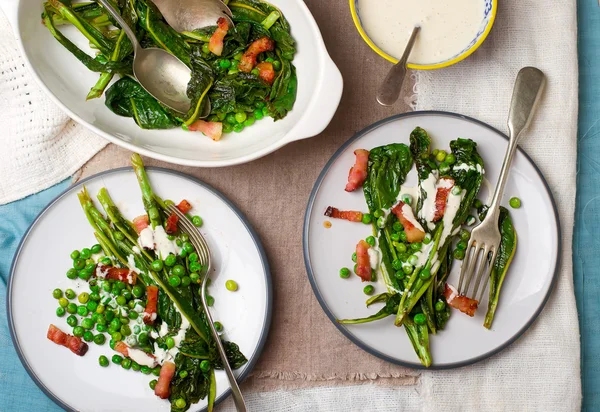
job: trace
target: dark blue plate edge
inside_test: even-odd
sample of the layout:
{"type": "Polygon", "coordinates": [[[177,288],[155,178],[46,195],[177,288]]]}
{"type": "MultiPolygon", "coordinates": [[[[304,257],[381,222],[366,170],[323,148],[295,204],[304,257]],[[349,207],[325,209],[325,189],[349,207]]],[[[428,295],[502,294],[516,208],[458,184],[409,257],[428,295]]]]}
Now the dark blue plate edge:
{"type": "MultiPolygon", "coordinates": [[[[260,255],[266,280],[267,294],[266,315],[258,345],[254,353],[250,356],[249,361],[243,373],[237,377],[237,382],[242,382],[249,374],[256,364],[265,346],[272,321],[273,292],[270,268],[266,253],[258,235],[247,219],[238,208],[223,194],[208,184],[190,175],[165,168],[148,166],[146,170],[166,173],[190,180],[208,190],[224,202],[240,219],[250,234],[260,255]]],[[[7,288],[7,318],[11,339],[16,352],[27,373],[42,391],[47,396],[60,407],[68,411],[77,411],[61,400],[49,390],[31,369],[21,350],[18,340],[15,334],[15,327],[12,315],[12,290],[13,276],[17,261],[24,243],[32,229],[45,213],[49,209],[56,203],[71,192],[77,190],[88,181],[110,174],[134,170],[130,167],[122,167],[104,171],[84,179],[66,189],[51,201],[36,217],[28,228],[20,241],[11,265],[7,288]]],[[[231,395],[231,388],[229,388],[215,400],[215,406],[231,395]]],[[[207,410],[206,406],[198,412],[203,412],[207,410]]]]}
{"type": "Polygon", "coordinates": [[[458,368],[476,363],[492,356],[500,352],[517,340],[535,321],[545,306],[557,282],[561,259],[561,246],[562,242],[559,215],[554,198],[547,182],[539,168],[527,153],[518,146],[519,152],[531,163],[541,179],[552,204],[556,222],[557,238],[556,262],[553,277],[547,293],[538,309],[522,328],[510,339],[497,348],[480,356],[459,362],[440,365],[436,365],[434,360],[431,366],[427,368],[420,363],[405,362],[391,357],[372,348],[353,336],[346,327],[338,323],[320,293],[315,281],[308,250],[308,234],[309,222],[317,192],[325,176],[332,165],[348,146],[375,129],[393,121],[407,117],[417,117],[427,115],[438,115],[456,118],[468,121],[484,127],[496,133],[507,140],[507,136],[495,128],[477,119],[451,112],[433,111],[417,111],[398,114],[385,118],[366,127],[347,140],[332,156],[326,164],[317,179],[310,194],[305,214],[303,230],[303,250],[305,266],[313,292],[325,314],[343,335],[356,345],[368,353],[391,363],[414,369],[431,370],[441,370],[458,368]]]}

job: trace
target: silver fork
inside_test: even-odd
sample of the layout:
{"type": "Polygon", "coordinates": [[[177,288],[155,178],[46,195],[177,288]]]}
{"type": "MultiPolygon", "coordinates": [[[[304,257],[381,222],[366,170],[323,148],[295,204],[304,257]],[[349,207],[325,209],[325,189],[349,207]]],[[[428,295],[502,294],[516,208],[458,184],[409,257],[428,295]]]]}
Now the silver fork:
{"type": "Polygon", "coordinates": [[[225,350],[218,333],[214,326],[212,317],[206,300],[207,296],[206,288],[211,270],[211,261],[210,250],[205,239],[189,219],[173,205],[170,205],[166,207],[169,212],[174,213],[179,217],[179,224],[182,231],[188,235],[190,241],[198,253],[199,261],[206,270],[201,286],[201,299],[204,311],[207,317],[208,323],[213,337],[215,341],[227,376],[231,387],[233,399],[238,412],[246,412],[246,406],[242,394],[232,370],[228,362],[225,350]]]}
{"type": "Polygon", "coordinates": [[[492,265],[496,257],[501,238],[498,226],[500,201],[502,197],[513,157],[516,151],[521,133],[529,124],[545,83],[545,76],[539,69],[532,67],[525,67],[520,70],[515,81],[508,119],[509,141],[491,205],[484,220],[472,230],[471,236],[461,268],[458,290],[459,294],[470,296],[475,299],[484,274],[486,273],[485,282],[478,300],[481,301],[489,280],[492,265]],[[469,288],[476,273],[476,277],[472,295],[469,295],[469,288]]]}

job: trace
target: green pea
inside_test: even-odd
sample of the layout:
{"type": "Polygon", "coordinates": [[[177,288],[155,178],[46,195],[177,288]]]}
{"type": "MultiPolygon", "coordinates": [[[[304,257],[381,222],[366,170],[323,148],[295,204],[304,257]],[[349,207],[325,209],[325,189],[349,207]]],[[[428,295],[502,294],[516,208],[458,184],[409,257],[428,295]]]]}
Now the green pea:
{"type": "Polygon", "coordinates": [[[155,376],[159,376],[160,374],[161,367],[159,366],[157,366],[152,369],[152,374],[155,376]]]}
{"type": "Polygon", "coordinates": [[[79,326],[75,326],[73,329],[73,335],[77,337],[82,337],[84,333],[84,331],[83,327],[79,326]]]}
{"type": "Polygon", "coordinates": [[[91,252],[94,254],[100,253],[102,251],[102,247],[98,244],[96,244],[91,247],[91,252]]]}
{"type": "Polygon", "coordinates": [[[459,249],[462,250],[466,250],[467,246],[467,242],[463,240],[462,240],[458,242],[456,246],[458,250],[459,249]]]}
{"type": "Polygon", "coordinates": [[[377,219],[376,226],[382,229],[385,227],[386,221],[384,217],[380,217],[377,219]]]}
{"type": "Polygon", "coordinates": [[[150,390],[154,390],[157,384],[158,383],[156,379],[153,380],[149,382],[149,387],[152,389],[150,390]]]}
{"type": "Polygon", "coordinates": [[[406,232],[402,231],[401,233],[400,231],[400,239],[402,242],[406,242],[407,240],[406,232]]]}
{"type": "Polygon", "coordinates": [[[84,317],[87,316],[89,312],[86,306],[82,305],[81,305],[77,307],[77,312],[80,316],[84,317]]]}
{"type": "Polygon", "coordinates": [[[259,109],[263,109],[266,105],[265,106],[265,102],[262,101],[258,101],[254,103],[255,107],[259,109]]]}
{"type": "Polygon", "coordinates": [[[465,256],[465,250],[455,249],[453,253],[453,257],[458,260],[463,260],[465,256]]]}
{"type": "Polygon", "coordinates": [[[105,317],[108,322],[111,322],[114,318],[115,315],[113,311],[111,310],[107,310],[105,314],[105,317]]]}
{"type": "Polygon", "coordinates": [[[200,277],[198,273],[191,273],[189,277],[190,277],[191,282],[196,283],[198,282],[200,277]]]}
{"type": "Polygon", "coordinates": [[[247,116],[245,112],[238,112],[240,113],[236,113],[235,116],[236,122],[241,124],[242,123],[247,119],[247,116]]]}
{"type": "Polygon", "coordinates": [[[119,322],[123,325],[125,325],[129,323],[130,321],[130,319],[126,317],[121,317],[120,319],[119,317],[119,322]]]}
{"type": "Polygon", "coordinates": [[[148,343],[149,341],[149,339],[147,333],[143,332],[138,335],[138,340],[141,345],[144,345],[148,343]]]}
{"type": "Polygon", "coordinates": [[[166,345],[167,345],[168,349],[171,349],[175,346],[175,342],[173,338],[171,337],[167,337],[165,341],[166,345]]]}
{"type": "Polygon", "coordinates": [[[187,241],[186,242],[182,244],[184,245],[182,247],[184,251],[188,253],[188,254],[194,252],[194,247],[191,242],[187,241]]]}
{"type": "Polygon", "coordinates": [[[153,271],[158,272],[162,270],[164,266],[163,261],[159,259],[157,259],[153,261],[151,265],[153,271]]]}
{"type": "Polygon", "coordinates": [[[282,66],[280,61],[278,60],[276,60],[272,62],[273,66],[273,67],[275,71],[279,71],[281,69],[281,65],[282,66]]]}
{"type": "Polygon", "coordinates": [[[420,271],[419,275],[420,279],[424,280],[424,281],[429,279],[431,277],[431,273],[429,269],[425,268],[424,268],[420,271]]]}
{"type": "Polygon", "coordinates": [[[80,257],[80,252],[78,250],[74,250],[70,255],[71,259],[75,260],[76,259],[80,257]]]}
{"type": "Polygon", "coordinates": [[[375,246],[376,242],[376,240],[374,236],[370,236],[366,238],[366,242],[371,246],[375,246]]]}
{"type": "Polygon", "coordinates": [[[407,275],[410,275],[413,271],[414,269],[412,265],[408,264],[404,265],[402,267],[403,272],[407,275]]]}
{"type": "Polygon", "coordinates": [[[233,126],[233,131],[237,133],[240,133],[244,128],[245,127],[243,123],[239,123],[241,124],[235,124],[237,125],[233,126]]]}
{"type": "Polygon", "coordinates": [[[83,280],[84,280],[88,281],[91,276],[91,272],[90,272],[87,270],[83,269],[78,272],[78,277],[83,280]]]}
{"type": "Polygon", "coordinates": [[[259,70],[255,68],[256,69],[252,69],[251,71],[251,75],[252,74],[256,76],[259,76],[260,73],[259,70]]]}
{"type": "Polygon", "coordinates": [[[105,266],[109,266],[112,265],[112,260],[108,257],[103,257],[100,261],[101,264],[105,266]]]}
{"type": "Polygon", "coordinates": [[[175,242],[178,247],[182,247],[183,241],[182,243],[181,239],[176,239],[176,242],[175,242]]]}
{"type": "Polygon", "coordinates": [[[112,289],[112,285],[110,283],[106,282],[102,284],[102,290],[110,293],[112,289]]]}
{"type": "Polygon", "coordinates": [[[55,299],[60,299],[63,295],[63,293],[61,289],[58,288],[53,290],[52,294],[55,299]]]}
{"type": "Polygon", "coordinates": [[[396,222],[392,225],[392,229],[396,232],[401,232],[403,231],[403,227],[401,223],[400,222],[396,222]]]}
{"type": "Polygon", "coordinates": [[[212,296],[208,295],[206,298],[206,302],[209,307],[212,307],[214,303],[214,298],[212,296]]]}
{"type": "Polygon", "coordinates": [[[120,333],[124,336],[130,336],[131,334],[131,328],[128,326],[130,325],[122,325],[120,329],[120,333]]]}
{"type": "Polygon", "coordinates": [[[170,285],[176,287],[180,285],[181,283],[181,279],[180,277],[176,275],[171,275],[168,280],[170,285]]]}
{"type": "Polygon", "coordinates": [[[231,65],[231,61],[227,59],[221,59],[219,62],[219,66],[224,69],[228,69],[231,65]]]}
{"type": "MultiPolygon", "coordinates": [[[[132,364],[132,369],[135,371],[140,371],[141,369],[141,364],[140,366],[137,362],[133,361],[132,364]]],[[[152,389],[154,389],[153,387],[152,389]]]]}
{"type": "Polygon", "coordinates": [[[68,313],[73,314],[77,313],[77,305],[74,303],[72,302],[67,305],[66,310],[68,313]]]}
{"type": "Polygon", "coordinates": [[[179,377],[183,379],[187,377],[188,376],[188,372],[186,370],[179,372],[179,377]]]}
{"type": "Polygon", "coordinates": [[[439,150],[437,154],[435,156],[437,161],[440,162],[444,162],[446,158],[447,154],[445,150],[439,150]]]}
{"type": "Polygon", "coordinates": [[[147,366],[143,366],[142,365],[141,370],[142,373],[147,375],[151,373],[151,368],[147,366]]]}
{"type": "Polygon", "coordinates": [[[473,202],[473,207],[479,210],[480,209],[483,207],[483,202],[482,204],[481,200],[476,198],[473,202]]]}
{"type": "Polygon", "coordinates": [[[122,363],[123,359],[120,355],[115,354],[115,355],[111,356],[113,357],[111,358],[113,363],[116,364],[120,365],[122,363]]]}
{"type": "Polygon", "coordinates": [[[339,273],[340,277],[346,279],[350,277],[350,270],[348,268],[344,267],[343,268],[339,270],[341,271],[339,273]]]}
{"type": "Polygon", "coordinates": [[[83,248],[80,253],[80,258],[83,259],[87,259],[91,257],[91,250],[88,248],[83,248]]]}
{"type": "Polygon", "coordinates": [[[104,355],[101,355],[99,358],[99,365],[102,367],[108,367],[109,363],[109,362],[108,358],[104,355]]]}
{"type": "Polygon", "coordinates": [[[415,251],[417,251],[421,250],[422,246],[422,243],[418,242],[410,244],[411,249],[415,251]]]}
{"type": "Polygon", "coordinates": [[[202,269],[202,265],[197,261],[193,261],[195,262],[190,262],[189,266],[190,272],[200,272],[202,269]]]}
{"type": "Polygon", "coordinates": [[[119,332],[113,332],[111,335],[111,339],[117,342],[121,341],[122,339],[123,338],[121,333],[119,332]]]}
{"type": "Polygon", "coordinates": [[[182,409],[186,407],[186,401],[182,398],[178,398],[175,402],[176,409],[177,408],[182,409]]]}
{"type": "Polygon", "coordinates": [[[137,297],[135,298],[139,298],[144,295],[144,290],[142,286],[138,285],[137,285],[133,287],[132,292],[133,296],[137,297]]]}
{"type": "Polygon", "coordinates": [[[80,258],[78,258],[73,261],[73,268],[77,270],[80,270],[84,268],[86,263],[84,259],[80,258]]]}
{"type": "Polygon", "coordinates": [[[472,226],[475,222],[475,217],[472,215],[468,215],[465,221],[465,224],[469,226],[472,226]]]}
{"type": "Polygon", "coordinates": [[[210,370],[211,366],[209,361],[207,360],[203,360],[200,364],[200,368],[203,372],[207,372],[210,370]]]}
{"type": "Polygon", "coordinates": [[[201,227],[203,223],[203,219],[199,216],[196,215],[192,217],[192,223],[197,227],[201,227]]]}
{"type": "Polygon", "coordinates": [[[247,117],[247,118],[244,122],[244,126],[247,127],[248,127],[252,126],[255,122],[255,120],[253,116],[251,115],[247,117]]]}
{"type": "MultiPolygon", "coordinates": [[[[89,296],[90,301],[92,301],[97,304],[101,299],[101,297],[98,292],[92,292],[89,296]]],[[[88,303],[90,303],[89,301],[88,303]]]]}
{"type": "Polygon", "coordinates": [[[413,319],[416,324],[419,325],[424,325],[426,322],[426,317],[423,313],[419,313],[415,315],[413,319]]]}
{"type": "Polygon", "coordinates": [[[214,322],[214,326],[216,331],[219,332],[221,332],[223,330],[223,326],[220,322],[216,321],[218,322],[214,322]]]}
{"type": "Polygon", "coordinates": [[[447,163],[443,162],[439,164],[439,170],[441,174],[446,174],[450,171],[450,167],[447,163]]]}
{"type": "Polygon", "coordinates": [[[470,232],[468,230],[464,229],[462,229],[459,235],[462,240],[467,241],[470,239],[470,232]]]}
{"type": "Polygon", "coordinates": [[[509,204],[512,208],[517,209],[521,207],[521,200],[517,197],[513,197],[509,200],[509,204]]]}
{"type": "Polygon", "coordinates": [[[435,302],[435,309],[438,313],[439,312],[445,309],[445,305],[444,301],[440,301],[442,300],[435,302]]]}
{"type": "Polygon", "coordinates": [[[257,109],[253,111],[253,115],[256,120],[260,120],[264,118],[264,116],[261,109],[257,109]]]}
{"type": "Polygon", "coordinates": [[[232,280],[227,280],[225,285],[227,290],[232,291],[237,291],[238,289],[238,285],[236,281],[232,280]]]}
{"type": "Polygon", "coordinates": [[[400,270],[395,272],[395,277],[400,280],[404,278],[407,275],[403,272],[405,271],[400,270]]]}
{"type": "Polygon", "coordinates": [[[119,330],[121,326],[121,323],[119,319],[115,318],[111,320],[109,326],[109,332],[113,333],[119,330]]]}
{"type": "Polygon", "coordinates": [[[106,325],[101,324],[97,324],[96,326],[96,330],[101,333],[103,333],[107,331],[107,329],[106,325]]]}
{"type": "Polygon", "coordinates": [[[94,326],[94,321],[90,318],[84,318],[81,323],[81,325],[83,328],[88,330],[93,328],[94,326]]]}
{"type": "Polygon", "coordinates": [[[83,339],[87,342],[91,342],[93,341],[94,337],[93,333],[89,331],[85,331],[83,334],[83,339]]]}
{"type": "Polygon", "coordinates": [[[127,299],[123,296],[121,295],[116,298],[116,301],[119,306],[123,306],[126,305],[127,301],[127,299]]]}
{"type": "Polygon", "coordinates": [[[431,234],[427,233],[424,238],[422,243],[426,245],[429,245],[427,244],[431,243],[432,239],[431,234]]]}
{"type": "Polygon", "coordinates": [[[382,217],[384,214],[384,212],[380,209],[379,209],[374,212],[373,211],[373,216],[376,218],[382,217]]]}
{"type": "Polygon", "coordinates": [[[191,252],[193,253],[189,254],[188,259],[191,262],[198,262],[198,260],[199,258],[197,253],[195,252],[191,252]]]}
{"type": "Polygon", "coordinates": [[[372,285],[368,285],[364,287],[363,292],[367,295],[371,295],[373,294],[375,289],[374,288],[372,285]]]}
{"type": "Polygon", "coordinates": [[[392,267],[396,270],[400,270],[402,267],[402,261],[399,259],[395,259],[392,263],[392,267]]]}
{"type": "Polygon", "coordinates": [[[352,254],[352,261],[355,262],[357,261],[357,257],[356,252],[352,254]]]}
{"type": "Polygon", "coordinates": [[[171,254],[170,253],[164,261],[164,263],[167,267],[171,267],[175,265],[177,259],[175,255],[171,254]]]}
{"type": "MultiPolygon", "coordinates": [[[[177,265],[173,267],[171,272],[172,274],[180,277],[184,275],[186,271],[184,267],[181,265],[177,265]]],[[[174,286],[176,286],[175,284],[174,286]]]]}
{"type": "Polygon", "coordinates": [[[91,300],[87,302],[86,307],[90,312],[95,312],[98,306],[98,303],[95,301],[91,300]]]}
{"type": "Polygon", "coordinates": [[[62,297],[58,299],[58,304],[59,302],[60,307],[66,308],[67,307],[69,303],[67,299],[64,297],[62,297]]]}
{"type": "Polygon", "coordinates": [[[68,278],[72,280],[77,278],[78,276],[78,272],[76,269],[72,268],[70,268],[67,272],[66,274],[67,278],[68,278]]]}
{"type": "Polygon", "coordinates": [[[358,266],[356,263],[353,268],[353,272],[356,274],[357,274],[357,270],[358,266]]]}
{"type": "Polygon", "coordinates": [[[121,291],[121,296],[126,297],[124,298],[128,301],[131,300],[133,296],[131,292],[129,290],[125,289],[121,291]]]}
{"type": "Polygon", "coordinates": [[[445,163],[449,164],[447,165],[452,165],[456,163],[456,156],[452,153],[448,153],[445,159],[445,163]]]}
{"type": "Polygon", "coordinates": [[[235,118],[235,114],[234,113],[230,113],[226,115],[225,121],[226,123],[231,125],[235,125],[237,122],[235,118]]]}
{"type": "Polygon", "coordinates": [[[61,317],[65,315],[65,308],[61,306],[59,306],[56,310],[56,315],[59,317],[61,317]]]}

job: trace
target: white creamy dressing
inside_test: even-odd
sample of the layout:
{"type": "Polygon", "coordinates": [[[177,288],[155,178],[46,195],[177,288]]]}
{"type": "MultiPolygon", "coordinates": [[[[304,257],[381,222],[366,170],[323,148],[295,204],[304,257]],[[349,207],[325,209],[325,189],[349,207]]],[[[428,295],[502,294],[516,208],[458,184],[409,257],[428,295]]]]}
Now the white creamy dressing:
{"type": "Polygon", "coordinates": [[[457,213],[461,203],[462,199],[466,193],[466,190],[462,190],[460,194],[456,195],[451,193],[449,194],[447,199],[445,212],[443,218],[443,229],[442,234],[440,240],[440,246],[444,243],[447,238],[453,234],[453,221],[457,213]]]}
{"type": "Polygon", "coordinates": [[[436,227],[433,221],[435,214],[435,202],[437,191],[437,178],[438,180],[437,172],[433,171],[428,175],[426,180],[420,182],[419,187],[425,192],[426,196],[423,200],[421,209],[419,212],[419,217],[425,220],[429,229],[432,230],[436,227]]]}
{"type": "Polygon", "coordinates": [[[409,62],[419,64],[428,64],[441,62],[449,59],[457,55],[464,50],[476,36],[480,28],[484,14],[484,2],[479,0],[358,0],[358,12],[362,26],[371,40],[385,52],[399,59],[404,50],[415,25],[420,25],[421,29],[409,58],[409,62]]]}
{"type": "Polygon", "coordinates": [[[178,255],[181,251],[181,247],[178,246],[174,240],[169,240],[167,234],[162,226],[158,226],[154,229],[147,227],[142,230],[138,238],[138,243],[140,247],[157,251],[159,255],[163,260],[165,258],[170,254],[178,255]]]}
{"type": "Polygon", "coordinates": [[[411,206],[405,203],[402,207],[402,213],[403,217],[411,223],[414,227],[423,232],[425,232],[425,231],[422,226],[415,218],[411,206]]]}
{"type": "Polygon", "coordinates": [[[95,273],[96,271],[96,277],[99,278],[103,279],[107,276],[108,272],[108,267],[106,267],[102,265],[97,265],[96,268],[95,273]],[[102,269],[102,268],[107,268],[103,270],[102,269]]]}
{"type": "Polygon", "coordinates": [[[128,348],[127,353],[128,351],[128,357],[132,360],[143,366],[154,367],[157,365],[156,360],[141,350],[132,348],[128,348]]]}
{"type": "MultiPolygon", "coordinates": [[[[154,354],[158,363],[162,365],[166,361],[173,361],[179,351],[179,347],[187,332],[190,326],[190,324],[186,317],[180,312],[175,304],[175,308],[181,317],[181,325],[177,334],[172,337],[175,343],[174,347],[166,350],[161,348],[155,343],[154,346],[154,354]]],[[[154,338],[166,336],[169,332],[167,323],[163,321],[160,330],[158,332],[151,332],[151,336],[154,338]]]]}
{"type": "Polygon", "coordinates": [[[141,252],[141,251],[138,246],[135,246],[135,244],[132,248],[133,252],[139,255],[141,252]]]}
{"type": "Polygon", "coordinates": [[[368,253],[370,262],[370,265],[373,270],[377,270],[379,266],[380,254],[380,250],[377,246],[373,246],[368,249],[368,253]]]}
{"type": "Polygon", "coordinates": [[[90,258],[96,263],[97,263],[105,256],[103,252],[99,252],[99,253],[92,254],[90,258]]]}
{"type": "MultiPolygon", "coordinates": [[[[131,253],[127,258],[127,265],[130,271],[137,273],[137,274],[145,272],[143,270],[136,266],[136,264],[134,256],[131,253]]],[[[128,280],[130,280],[129,278],[129,274],[128,276],[128,280]]]]}
{"type": "Polygon", "coordinates": [[[401,201],[403,196],[408,195],[410,196],[412,201],[410,205],[413,209],[416,208],[418,200],[420,196],[420,192],[418,187],[413,187],[401,186],[398,196],[396,200],[396,204],[397,204],[401,201]]]}

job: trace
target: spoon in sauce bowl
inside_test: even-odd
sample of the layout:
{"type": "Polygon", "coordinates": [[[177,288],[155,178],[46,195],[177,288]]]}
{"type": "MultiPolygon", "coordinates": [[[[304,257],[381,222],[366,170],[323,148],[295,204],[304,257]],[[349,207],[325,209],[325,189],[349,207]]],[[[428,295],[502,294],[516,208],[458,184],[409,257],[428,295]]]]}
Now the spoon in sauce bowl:
{"type": "Polygon", "coordinates": [[[400,94],[407,71],[407,61],[413,48],[417,35],[422,27],[416,25],[413,30],[402,56],[398,62],[391,68],[380,87],[376,97],[378,103],[384,106],[390,106],[396,102],[400,94]]]}

